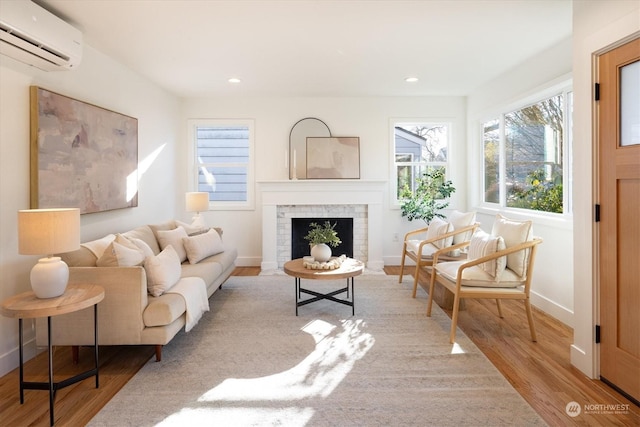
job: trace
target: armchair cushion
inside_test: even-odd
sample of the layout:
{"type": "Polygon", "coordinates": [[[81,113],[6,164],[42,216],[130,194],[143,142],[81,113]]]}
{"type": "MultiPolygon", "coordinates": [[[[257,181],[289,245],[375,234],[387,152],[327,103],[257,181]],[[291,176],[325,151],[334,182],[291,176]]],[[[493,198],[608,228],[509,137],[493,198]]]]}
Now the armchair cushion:
{"type": "MultiPolygon", "coordinates": [[[[503,271],[499,279],[495,278],[478,266],[476,265],[463,270],[462,277],[462,286],[477,287],[504,288],[510,288],[517,287],[524,284],[523,279],[508,268],[503,271]]],[[[457,280],[457,273],[461,265],[469,261],[459,261],[438,263],[437,268],[438,274],[454,282],[457,280]]]]}
{"type": "MultiPolygon", "coordinates": [[[[433,240],[442,235],[453,231],[453,227],[450,223],[443,220],[435,216],[430,223],[425,236],[425,240],[433,240]]],[[[451,246],[453,241],[453,236],[440,240],[436,240],[432,242],[437,248],[441,249],[448,246],[451,246]]]]}
{"type": "MultiPolygon", "coordinates": [[[[472,237],[469,245],[468,254],[468,259],[473,260],[494,254],[495,252],[506,249],[504,239],[500,236],[493,236],[479,229],[472,237]]],[[[479,268],[493,278],[500,280],[501,276],[505,269],[507,262],[506,256],[501,256],[478,265],[479,268]]]]}
{"type": "MultiPolygon", "coordinates": [[[[492,229],[492,236],[502,236],[507,249],[533,239],[532,221],[519,221],[508,219],[498,213],[492,229]]],[[[520,276],[524,276],[526,272],[526,267],[530,250],[525,250],[508,255],[506,266],[520,276]]]]}
{"type": "MultiPolygon", "coordinates": [[[[448,218],[453,227],[453,231],[472,225],[475,221],[476,216],[476,212],[469,212],[465,213],[455,210],[451,212],[448,218]]],[[[472,232],[470,230],[469,232],[457,234],[453,236],[453,245],[458,244],[470,240],[472,232]]]]}
{"type": "Polygon", "coordinates": [[[422,247],[422,253],[420,254],[418,253],[419,249],[419,246],[422,241],[420,240],[409,240],[406,242],[407,246],[407,250],[414,253],[417,256],[423,258],[432,258],[434,252],[440,249],[434,245],[430,243],[426,244],[422,247]]]}

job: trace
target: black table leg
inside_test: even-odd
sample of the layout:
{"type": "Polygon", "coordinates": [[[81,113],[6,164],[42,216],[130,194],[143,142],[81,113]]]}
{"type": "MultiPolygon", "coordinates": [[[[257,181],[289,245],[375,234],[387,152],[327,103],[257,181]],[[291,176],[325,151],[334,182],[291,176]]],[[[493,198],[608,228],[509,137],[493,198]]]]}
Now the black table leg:
{"type": "Polygon", "coordinates": [[[50,417],[50,425],[53,426],[54,424],[54,397],[53,374],[53,362],[51,330],[51,316],[48,316],[47,320],[48,322],[48,344],[49,378],[49,395],[50,417]]]}
{"type": "Polygon", "coordinates": [[[24,402],[24,386],[23,355],[23,319],[19,317],[19,367],[20,399],[20,403],[23,404],[24,402]]]}
{"type": "Polygon", "coordinates": [[[94,346],[95,352],[94,350],[95,360],[95,372],[96,388],[99,388],[99,377],[98,362],[99,364],[98,355],[98,314],[97,309],[98,305],[96,303],[94,306],[94,346]]]}

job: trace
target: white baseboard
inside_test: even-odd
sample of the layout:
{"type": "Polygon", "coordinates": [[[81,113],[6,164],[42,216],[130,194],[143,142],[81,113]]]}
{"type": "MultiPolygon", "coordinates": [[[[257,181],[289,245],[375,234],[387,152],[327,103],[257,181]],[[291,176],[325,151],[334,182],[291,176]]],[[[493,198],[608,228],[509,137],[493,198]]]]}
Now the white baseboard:
{"type": "MultiPolygon", "coordinates": [[[[0,376],[3,376],[10,372],[19,367],[19,349],[16,347],[5,353],[0,356],[0,376]]],[[[24,349],[23,358],[24,356],[24,362],[26,362],[34,357],[37,353],[37,349],[35,339],[35,337],[25,342],[24,349]]]]}
{"type": "Polygon", "coordinates": [[[532,291],[530,296],[532,305],[558,320],[573,329],[574,317],[574,312],[543,296],[532,291]]]}

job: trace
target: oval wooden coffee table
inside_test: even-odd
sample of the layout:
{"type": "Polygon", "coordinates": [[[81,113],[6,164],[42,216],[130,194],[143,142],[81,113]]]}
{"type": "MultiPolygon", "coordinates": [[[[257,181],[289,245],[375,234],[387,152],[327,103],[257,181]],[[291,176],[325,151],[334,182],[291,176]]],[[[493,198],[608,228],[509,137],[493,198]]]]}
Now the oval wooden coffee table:
{"type": "Polygon", "coordinates": [[[331,270],[317,270],[306,268],[303,264],[304,262],[302,258],[289,261],[284,264],[284,272],[288,275],[293,276],[295,280],[296,296],[296,317],[298,314],[298,307],[312,303],[320,300],[325,299],[352,307],[352,315],[355,315],[354,300],[354,277],[362,274],[365,265],[360,261],[350,258],[346,258],[339,268],[331,270]],[[309,289],[301,288],[301,279],[320,280],[333,280],[346,279],[348,283],[346,287],[324,294],[309,289]],[[346,299],[341,299],[334,297],[346,291],[346,299]],[[308,294],[313,296],[313,298],[302,300],[302,293],[308,294]]]}

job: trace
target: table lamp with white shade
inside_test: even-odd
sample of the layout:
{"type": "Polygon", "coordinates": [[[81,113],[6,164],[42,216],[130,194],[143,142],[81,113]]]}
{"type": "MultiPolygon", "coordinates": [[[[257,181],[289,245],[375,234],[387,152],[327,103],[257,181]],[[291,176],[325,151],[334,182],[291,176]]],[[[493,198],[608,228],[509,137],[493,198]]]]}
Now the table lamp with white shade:
{"type": "Polygon", "coordinates": [[[200,214],[200,212],[207,211],[209,207],[209,192],[186,192],[186,211],[189,212],[195,212],[195,213],[192,219],[192,226],[200,228],[205,228],[204,220],[200,214]]]}
{"type": "Polygon", "coordinates": [[[33,268],[30,275],[32,289],[38,298],[53,298],[63,294],[68,283],[69,271],[67,264],[54,254],[69,252],[80,248],[80,211],[76,208],[55,208],[51,209],[18,210],[18,225],[19,253],[23,255],[44,255],[33,268]]]}

